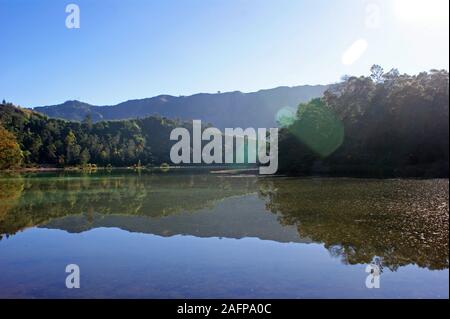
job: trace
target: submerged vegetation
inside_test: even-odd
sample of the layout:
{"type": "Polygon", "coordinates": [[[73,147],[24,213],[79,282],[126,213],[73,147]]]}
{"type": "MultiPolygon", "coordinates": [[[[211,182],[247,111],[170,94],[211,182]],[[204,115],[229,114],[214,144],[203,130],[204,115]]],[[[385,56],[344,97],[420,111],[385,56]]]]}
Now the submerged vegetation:
{"type": "Polygon", "coordinates": [[[332,256],[339,257],[344,264],[369,264],[375,256],[382,257],[383,265],[393,270],[411,263],[431,269],[447,269],[449,265],[449,243],[448,238],[449,224],[448,201],[449,197],[448,180],[442,179],[425,180],[407,179],[372,179],[326,178],[310,179],[279,178],[265,181],[259,195],[266,200],[266,208],[277,215],[281,224],[295,226],[301,234],[315,242],[322,242],[332,256]]]}

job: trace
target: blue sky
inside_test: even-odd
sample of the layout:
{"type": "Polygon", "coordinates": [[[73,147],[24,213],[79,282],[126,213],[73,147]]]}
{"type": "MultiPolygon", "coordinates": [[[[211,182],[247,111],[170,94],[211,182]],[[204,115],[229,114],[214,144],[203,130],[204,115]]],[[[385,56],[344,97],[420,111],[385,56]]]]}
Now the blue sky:
{"type": "Polygon", "coordinates": [[[371,64],[381,64],[386,70],[395,67],[406,73],[415,73],[433,68],[448,69],[449,43],[448,0],[227,0],[167,0],[161,1],[123,0],[0,0],[0,98],[27,107],[55,104],[74,99],[100,105],[114,104],[125,100],[148,97],[161,94],[186,95],[202,92],[232,91],[237,90],[245,92],[285,85],[324,84],[336,82],[345,74],[359,75],[368,74],[371,64]],[[80,29],[68,29],[65,25],[67,14],[64,9],[71,2],[80,7],[80,29]],[[361,52],[351,55],[350,63],[343,63],[343,54],[357,41],[364,44],[361,52]]]}

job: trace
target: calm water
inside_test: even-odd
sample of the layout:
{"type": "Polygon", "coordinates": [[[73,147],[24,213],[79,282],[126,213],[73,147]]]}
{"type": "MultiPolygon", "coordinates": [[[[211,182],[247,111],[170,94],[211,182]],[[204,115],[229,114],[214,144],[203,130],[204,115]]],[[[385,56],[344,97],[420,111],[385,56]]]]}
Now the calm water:
{"type": "Polygon", "coordinates": [[[89,174],[47,173],[0,177],[0,298],[86,297],[209,298],[443,298],[449,298],[448,180],[378,180],[327,178],[260,178],[253,176],[231,176],[201,173],[168,173],[101,172],[89,174]],[[382,268],[379,289],[367,289],[365,267],[375,260],[382,268]],[[65,267],[73,263],[79,265],[81,272],[81,289],[67,289],[65,267]]]}

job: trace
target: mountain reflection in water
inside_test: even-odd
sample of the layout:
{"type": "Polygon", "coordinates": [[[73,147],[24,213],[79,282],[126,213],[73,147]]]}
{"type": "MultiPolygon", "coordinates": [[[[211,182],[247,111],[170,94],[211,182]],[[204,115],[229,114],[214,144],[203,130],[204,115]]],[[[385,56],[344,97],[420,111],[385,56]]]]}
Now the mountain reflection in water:
{"type": "Polygon", "coordinates": [[[0,178],[0,233],[4,237],[9,237],[27,228],[35,226],[43,228],[64,230],[71,233],[78,233],[101,227],[115,227],[131,232],[147,233],[161,236],[190,235],[201,238],[206,237],[242,238],[251,237],[283,243],[322,243],[333,256],[340,258],[343,264],[369,264],[376,256],[381,259],[384,267],[395,270],[399,267],[412,264],[429,269],[448,269],[449,262],[448,257],[448,180],[385,180],[334,178],[259,178],[255,176],[221,176],[203,173],[189,174],[174,173],[162,174],[112,172],[82,175],[63,173],[31,174],[0,178]]]}

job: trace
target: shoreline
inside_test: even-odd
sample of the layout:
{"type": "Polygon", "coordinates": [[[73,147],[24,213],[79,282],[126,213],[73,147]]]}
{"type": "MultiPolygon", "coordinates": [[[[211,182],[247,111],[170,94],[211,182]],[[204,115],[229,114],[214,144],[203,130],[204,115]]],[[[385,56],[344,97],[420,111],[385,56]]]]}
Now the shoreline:
{"type": "Polygon", "coordinates": [[[86,172],[127,170],[128,171],[159,171],[163,172],[174,171],[206,171],[210,174],[217,175],[255,175],[261,177],[289,177],[294,178],[317,177],[357,178],[393,179],[397,178],[416,179],[436,179],[449,178],[448,172],[439,172],[437,168],[431,169],[422,167],[411,170],[405,169],[397,171],[391,169],[378,171],[357,169],[352,172],[347,169],[345,170],[317,171],[306,173],[295,173],[291,174],[285,171],[281,171],[272,175],[261,175],[257,173],[258,168],[251,166],[230,167],[222,166],[207,166],[203,165],[197,166],[180,166],[176,165],[172,166],[127,166],[123,167],[117,166],[96,166],[95,164],[84,166],[73,166],[59,167],[45,164],[41,166],[25,167],[21,167],[13,169],[0,170],[0,174],[4,173],[8,174],[33,173],[68,172],[86,172]]]}

